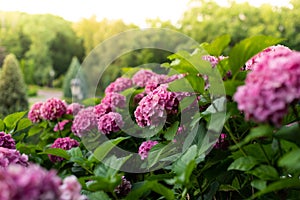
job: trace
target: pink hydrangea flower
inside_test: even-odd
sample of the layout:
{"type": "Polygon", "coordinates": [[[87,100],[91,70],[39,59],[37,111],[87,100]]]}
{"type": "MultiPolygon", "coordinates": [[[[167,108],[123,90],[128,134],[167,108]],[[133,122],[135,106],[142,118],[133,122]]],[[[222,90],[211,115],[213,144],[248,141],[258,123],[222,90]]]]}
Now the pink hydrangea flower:
{"type": "Polygon", "coordinates": [[[80,110],[84,108],[84,106],[78,103],[71,103],[71,104],[67,106],[66,114],[71,114],[75,116],[80,110]]]}
{"type": "Polygon", "coordinates": [[[217,57],[209,55],[204,55],[206,56],[202,56],[202,59],[206,61],[210,62],[213,68],[222,60],[228,57],[222,56],[217,57]]]}
{"type": "Polygon", "coordinates": [[[222,132],[219,138],[215,144],[214,147],[216,149],[221,149],[225,150],[226,149],[229,147],[229,143],[227,139],[226,140],[227,136],[227,135],[223,133],[222,132]]]}
{"type": "Polygon", "coordinates": [[[132,80],[128,78],[121,77],[119,78],[118,78],[113,82],[109,85],[108,86],[105,90],[106,95],[107,94],[112,92],[116,92],[115,93],[124,91],[124,90],[129,88],[132,87],[132,80]]]}
{"type": "Polygon", "coordinates": [[[23,166],[27,166],[28,164],[28,156],[24,154],[21,155],[19,151],[15,149],[11,149],[0,147],[0,168],[5,168],[12,164],[18,164],[23,166]]]}
{"type": "Polygon", "coordinates": [[[114,190],[115,193],[119,196],[125,196],[130,192],[132,187],[131,182],[126,179],[125,176],[122,176],[121,184],[117,186],[114,190]]]}
{"type": "Polygon", "coordinates": [[[141,87],[145,87],[149,81],[149,80],[153,81],[153,77],[157,76],[158,74],[155,73],[150,70],[140,69],[142,70],[140,70],[136,73],[135,74],[132,78],[133,83],[138,86],[141,87]]]}
{"type": "Polygon", "coordinates": [[[64,130],[64,126],[68,123],[72,121],[69,120],[64,120],[62,121],[57,123],[54,128],[53,130],[56,132],[64,130]]]}
{"type": "Polygon", "coordinates": [[[122,117],[119,113],[113,112],[111,112],[106,114],[102,116],[101,116],[98,122],[98,130],[102,132],[104,134],[110,134],[110,133],[119,131],[121,127],[122,128],[124,124],[122,117]]]}
{"type": "Polygon", "coordinates": [[[288,51],[286,52],[291,52],[292,50],[285,46],[281,45],[274,45],[276,46],[272,46],[265,49],[254,56],[246,62],[245,67],[246,70],[253,70],[255,66],[256,63],[259,63],[261,58],[265,56],[264,55],[274,52],[278,51],[283,52],[288,51]]]}
{"type": "Polygon", "coordinates": [[[252,119],[258,122],[270,122],[276,125],[280,125],[284,116],[288,111],[289,104],[295,101],[298,101],[300,97],[300,52],[290,51],[285,48],[279,48],[275,51],[271,51],[267,54],[263,54],[253,68],[251,72],[249,72],[246,78],[245,85],[238,87],[237,91],[234,96],[234,100],[238,103],[238,109],[244,112],[247,120],[252,119]]]}
{"type": "Polygon", "coordinates": [[[74,134],[79,137],[92,130],[97,129],[98,126],[97,123],[98,120],[97,115],[94,111],[94,107],[88,107],[79,111],[77,115],[75,116],[71,129],[74,134]]]}
{"type": "Polygon", "coordinates": [[[112,111],[112,108],[109,104],[101,103],[99,104],[94,107],[94,112],[96,115],[98,119],[105,114],[106,114],[112,111]]]}
{"type": "Polygon", "coordinates": [[[6,134],[5,132],[0,132],[0,147],[2,147],[10,149],[16,149],[15,142],[15,141],[10,134],[6,134]]]}
{"type": "Polygon", "coordinates": [[[62,186],[61,184],[59,187],[60,193],[60,199],[58,200],[85,200],[88,198],[85,196],[80,194],[82,188],[76,177],[77,176],[72,175],[67,177],[63,180],[62,186]]]}
{"type": "Polygon", "coordinates": [[[32,121],[33,123],[37,123],[41,121],[43,119],[41,115],[41,111],[40,109],[43,104],[42,102],[36,102],[38,103],[34,103],[31,108],[29,112],[28,113],[28,119],[32,121]]]}
{"type": "Polygon", "coordinates": [[[146,141],[141,144],[139,148],[138,154],[140,155],[141,159],[142,160],[143,160],[148,157],[149,152],[154,145],[158,144],[158,142],[156,141],[148,140],[150,141],[146,141]]]}
{"type": "MultiPolygon", "coordinates": [[[[71,137],[66,137],[64,138],[57,138],[51,146],[51,148],[59,148],[65,150],[70,150],[72,148],[77,147],[81,144],[74,139],[69,138],[71,137]]],[[[63,160],[64,160],[64,158],[57,156],[52,155],[48,155],[49,159],[53,162],[59,162],[63,160]]]]}
{"type": "Polygon", "coordinates": [[[0,194],[1,200],[25,200],[54,199],[59,199],[60,194],[59,187],[61,183],[61,179],[58,177],[54,171],[49,171],[49,172],[37,165],[32,164],[27,167],[23,167],[18,165],[12,165],[5,169],[0,169],[0,183],[6,190],[1,189],[0,194]]]}
{"type": "Polygon", "coordinates": [[[105,104],[110,106],[112,111],[114,111],[116,107],[120,108],[124,108],[126,104],[126,100],[125,96],[122,95],[117,93],[111,92],[113,93],[107,93],[103,99],[102,98],[101,103],[105,104]]]}
{"type": "Polygon", "coordinates": [[[46,120],[53,120],[57,119],[61,117],[66,113],[67,107],[66,103],[63,101],[59,99],[55,98],[50,98],[52,99],[49,99],[42,105],[40,109],[42,118],[46,120]]]}
{"type": "Polygon", "coordinates": [[[142,99],[139,103],[139,104],[134,113],[136,120],[137,124],[141,127],[150,126],[157,126],[166,119],[166,115],[171,113],[173,114],[177,113],[178,109],[179,102],[176,98],[176,94],[172,92],[167,91],[167,85],[161,85],[142,99]]]}

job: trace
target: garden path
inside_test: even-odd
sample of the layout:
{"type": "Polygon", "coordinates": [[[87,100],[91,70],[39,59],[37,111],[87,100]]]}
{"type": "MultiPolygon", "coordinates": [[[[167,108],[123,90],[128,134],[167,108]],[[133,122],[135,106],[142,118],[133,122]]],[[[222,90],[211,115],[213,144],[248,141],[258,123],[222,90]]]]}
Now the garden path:
{"type": "Polygon", "coordinates": [[[40,88],[37,93],[37,96],[33,97],[30,97],[29,100],[29,104],[32,105],[33,103],[40,102],[44,102],[48,99],[53,97],[58,98],[62,98],[63,94],[61,90],[57,89],[49,88],[40,88]]]}

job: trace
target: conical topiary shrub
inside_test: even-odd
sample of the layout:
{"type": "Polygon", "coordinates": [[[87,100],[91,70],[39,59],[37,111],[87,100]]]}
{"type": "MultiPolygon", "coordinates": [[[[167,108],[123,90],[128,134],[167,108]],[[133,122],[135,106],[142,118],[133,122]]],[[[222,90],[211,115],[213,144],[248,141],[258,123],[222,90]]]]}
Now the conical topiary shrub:
{"type": "Polygon", "coordinates": [[[80,84],[81,96],[82,94],[81,100],[87,97],[87,82],[85,76],[82,72],[81,70],[81,66],[77,58],[78,57],[73,57],[73,58],[66,74],[63,84],[63,91],[64,97],[68,98],[72,98],[71,83],[74,79],[80,80],[80,84]]]}
{"type": "Polygon", "coordinates": [[[3,116],[2,117],[15,112],[27,110],[28,108],[28,102],[26,94],[26,87],[19,64],[14,54],[10,54],[5,57],[5,58],[2,69],[0,80],[0,116],[3,116]]]}

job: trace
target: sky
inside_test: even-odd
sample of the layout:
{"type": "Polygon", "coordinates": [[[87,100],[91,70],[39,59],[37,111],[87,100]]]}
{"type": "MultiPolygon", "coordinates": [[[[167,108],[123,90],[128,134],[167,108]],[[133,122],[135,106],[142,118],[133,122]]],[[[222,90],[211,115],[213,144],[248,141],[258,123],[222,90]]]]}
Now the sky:
{"type": "MultiPolygon", "coordinates": [[[[127,23],[133,23],[143,27],[145,24],[145,19],[149,18],[152,19],[159,18],[162,20],[169,20],[175,23],[180,19],[184,11],[188,9],[188,4],[189,0],[0,0],[0,11],[20,11],[32,14],[43,14],[48,13],[61,16],[67,20],[76,22],[83,18],[88,18],[95,14],[98,20],[102,20],[104,18],[115,20],[116,19],[121,19],[127,23]]],[[[288,4],[288,0],[248,0],[254,6],[258,6],[264,3],[269,3],[273,5],[279,6],[288,4]]],[[[214,0],[221,5],[226,5],[227,0],[214,0]]],[[[243,2],[247,0],[236,0],[236,2],[243,2]]]]}

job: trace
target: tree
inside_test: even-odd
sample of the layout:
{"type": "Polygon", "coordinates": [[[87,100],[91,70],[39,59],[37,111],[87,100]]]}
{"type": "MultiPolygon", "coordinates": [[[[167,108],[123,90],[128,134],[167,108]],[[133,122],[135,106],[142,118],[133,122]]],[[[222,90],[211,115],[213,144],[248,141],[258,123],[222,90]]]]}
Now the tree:
{"type": "Polygon", "coordinates": [[[82,94],[83,99],[87,97],[88,90],[86,78],[84,74],[82,73],[81,66],[77,57],[73,57],[73,58],[70,65],[64,80],[63,87],[63,91],[64,97],[71,98],[72,98],[71,83],[72,79],[76,79],[75,78],[80,80],[80,87],[82,94]]]}
{"type": "Polygon", "coordinates": [[[1,116],[5,116],[12,113],[25,110],[28,109],[28,102],[26,94],[26,86],[23,79],[22,73],[20,69],[18,61],[15,56],[14,54],[10,54],[5,57],[0,80],[0,114],[1,116]]]}

